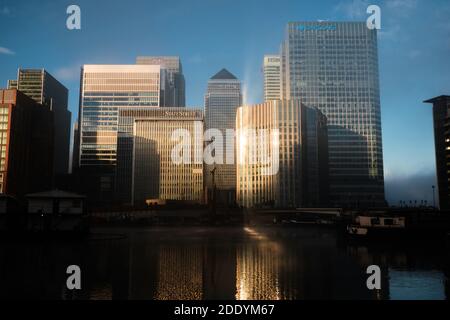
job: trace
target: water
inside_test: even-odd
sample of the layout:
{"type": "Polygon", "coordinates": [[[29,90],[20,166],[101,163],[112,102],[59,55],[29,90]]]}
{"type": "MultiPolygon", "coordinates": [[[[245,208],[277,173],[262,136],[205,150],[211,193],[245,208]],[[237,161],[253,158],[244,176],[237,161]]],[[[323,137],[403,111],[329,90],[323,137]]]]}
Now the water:
{"type": "Polygon", "coordinates": [[[93,238],[82,243],[54,242],[28,242],[0,244],[0,298],[57,299],[195,299],[372,299],[449,299],[449,258],[445,249],[429,246],[396,246],[392,244],[368,245],[350,243],[332,230],[314,227],[292,228],[231,227],[222,229],[203,227],[162,227],[141,229],[97,229],[93,238]],[[74,294],[66,289],[66,268],[70,265],[80,265],[82,272],[82,290],[74,294]],[[374,263],[382,268],[382,288],[378,291],[369,291],[366,286],[366,268],[374,263]]]}

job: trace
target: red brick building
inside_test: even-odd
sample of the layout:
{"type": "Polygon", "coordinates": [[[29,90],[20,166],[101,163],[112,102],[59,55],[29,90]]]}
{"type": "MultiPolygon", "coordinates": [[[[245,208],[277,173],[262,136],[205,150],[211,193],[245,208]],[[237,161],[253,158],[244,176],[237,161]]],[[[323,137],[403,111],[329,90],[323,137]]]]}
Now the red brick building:
{"type": "Polygon", "coordinates": [[[27,193],[43,191],[51,188],[52,182],[53,163],[54,115],[49,109],[39,104],[18,90],[11,89],[9,90],[0,90],[0,193],[22,197],[27,193]]]}

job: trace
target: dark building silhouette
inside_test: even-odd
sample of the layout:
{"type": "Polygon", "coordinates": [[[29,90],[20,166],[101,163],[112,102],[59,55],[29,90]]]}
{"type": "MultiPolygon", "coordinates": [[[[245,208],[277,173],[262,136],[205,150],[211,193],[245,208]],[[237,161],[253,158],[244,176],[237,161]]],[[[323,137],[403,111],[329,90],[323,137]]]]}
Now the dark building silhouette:
{"type": "Polygon", "coordinates": [[[450,170],[450,162],[447,160],[450,155],[450,96],[446,95],[442,95],[425,101],[423,102],[433,104],[433,111],[434,131],[435,141],[436,163],[438,184],[439,206],[441,210],[448,210],[450,207],[450,192],[449,188],[450,170]]]}
{"type": "Polygon", "coordinates": [[[54,120],[52,111],[42,106],[26,95],[15,89],[0,91],[0,193],[21,197],[28,193],[42,191],[51,188],[53,169],[53,164],[54,120]]]}
{"type": "Polygon", "coordinates": [[[56,181],[57,176],[63,175],[67,175],[69,170],[70,137],[71,123],[71,113],[68,109],[68,89],[63,85],[44,69],[19,69],[17,79],[8,81],[8,89],[17,89],[37,102],[51,110],[54,118],[54,134],[53,171],[53,182],[56,181]]]}

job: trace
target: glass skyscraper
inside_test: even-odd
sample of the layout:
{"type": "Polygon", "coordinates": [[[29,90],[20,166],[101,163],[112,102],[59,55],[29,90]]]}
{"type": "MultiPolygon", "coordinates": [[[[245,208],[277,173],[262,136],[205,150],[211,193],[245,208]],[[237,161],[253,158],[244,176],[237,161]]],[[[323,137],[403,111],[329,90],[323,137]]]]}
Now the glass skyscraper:
{"type": "Polygon", "coordinates": [[[79,166],[82,171],[84,187],[95,202],[108,202],[112,200],[115,187],[115,181],[117,158],[118,132],[120,111],[125,109],[150,108],[160,107],[161,101],[161,66],[149,65],[85,65],[82,71],[80,99],[80,120],[79,131],[80,137],[79,166]]]}
{"type": "Polygon", "coordinates": [[[310,108],[303,105],[297,100],[273,100],[261,104],[238,107],[236,121],[237,136],[236,140],[237,170],[237,200],[240,205],[248,208],[264,206],[279,208],[290,208],[326,206],[328,202],[328,174],[326,117],[316,108],[310,108]]]}
{"type": "Polygon", "coordinates": [[[328,120],[329,161],[330,173],[330,201],[337,206],[377,206],[385,204],[379,82],[377,40],[377,31],[368,29],[365,22],[292,22],[287,25],[285,39],[281,47],[282,66],[282,78],[281,83],[282,99],[299,99],[305,106],[316,107],[324,113],[328,120]]]}
{"type": "Polygon", "coordinates": [[[181,61],[179,57],[175,56],[142,56],[136,58],[136,64],[145,65],[160,65],[162,69],[166,69],[168,76],[168,82],[169,90],[166,90],[166,101],[163,106],[172,107],[185,107],[185,78],[183,74],[183,70],[181,61]]]}
{"type": "MultiPolygon", "coordinates": [[[[223,136],[223,150],[216,150],[216,156],[223,158],[224,164],[206,165],[206,171],[205,176],[207,189],[210,190],[214,188],[211,171],[215,170],[214,174],[215,184],[217,191],[218,204],[232,204],[235,202],[236,186],[236,168],[235,164],[226,164],[227,155],[234,155],[234,141],[226,141],[226,129],[234,130],[236,125],[236,111],[238,107],[242,105],[241,83],[237,78],[226,69],[222,69],[208,81],[208,85],[207,92],[205,96],[205,129],[216,129],[220,130],[223,136]]],[[[209,190],[207,195],[211,196],[209,190]]]]}

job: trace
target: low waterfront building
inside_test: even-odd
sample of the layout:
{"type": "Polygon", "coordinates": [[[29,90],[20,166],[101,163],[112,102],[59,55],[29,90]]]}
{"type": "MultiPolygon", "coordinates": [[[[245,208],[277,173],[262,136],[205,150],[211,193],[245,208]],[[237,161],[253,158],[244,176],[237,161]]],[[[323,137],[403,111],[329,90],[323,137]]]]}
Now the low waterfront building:
{"type": "Polygon", "coordinates": [[[33,232],[77,232],[86,231],[88,227],[86,223],[87,221],[85,215],[86,211],[85,202],[85,196],[59,190],[48,191],[30,194],[26,195],[27,205],[27,223],[26,230],[33,232]]]}

